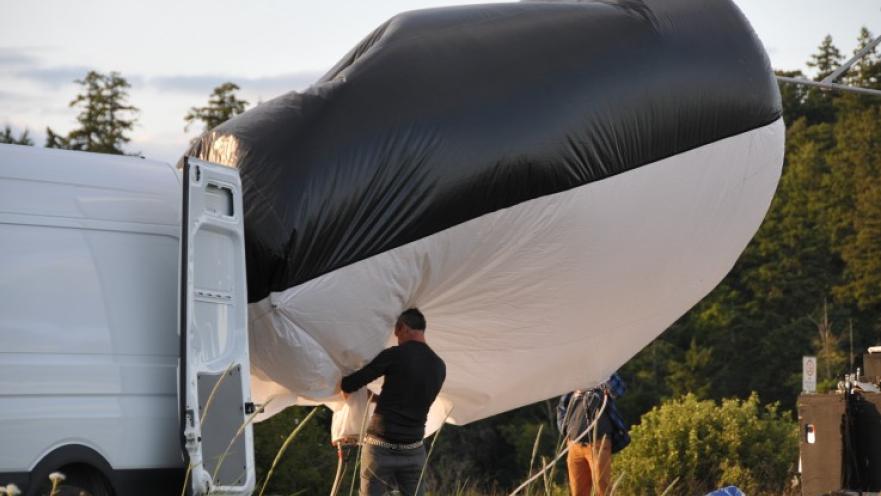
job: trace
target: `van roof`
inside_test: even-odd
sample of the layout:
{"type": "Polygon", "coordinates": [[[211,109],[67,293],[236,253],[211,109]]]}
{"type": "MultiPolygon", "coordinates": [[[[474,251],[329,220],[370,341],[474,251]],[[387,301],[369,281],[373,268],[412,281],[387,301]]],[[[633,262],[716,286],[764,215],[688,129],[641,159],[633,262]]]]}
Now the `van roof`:
{"type": "Polygon", "coordinates": [[[166,163],[134,156],[116,155],[35,147],[31,146],[1,144],[0,149],[0,177],[34,180],[68,184],[75,184],[118,189],[133,189],[140,191],[160,183],[164,186],[170,171],[172,175],[176,176],[175,168],[166,163]]]}
{"type": "Polygon", "coordinates": [[[179,224],[180,178],[176,169],[167,163],[135,157],[2,144],[0,148],[0,183],[5,183],[4,194],[0,196],[0,213],[36,215],[156,224],[179,224]]]}

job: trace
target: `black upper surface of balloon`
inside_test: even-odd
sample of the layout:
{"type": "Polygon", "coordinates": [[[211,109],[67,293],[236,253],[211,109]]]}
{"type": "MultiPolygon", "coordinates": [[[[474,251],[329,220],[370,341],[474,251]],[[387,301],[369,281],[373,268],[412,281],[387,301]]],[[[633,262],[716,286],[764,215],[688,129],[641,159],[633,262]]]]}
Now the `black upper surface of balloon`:
{"type": "Polygon", "coordinates": [[[596,181],[775,121],[781,114],[780,96],[765,51],[743,15],[730,0],[622,0],[610,1],[513,3],[430,9],[399,14],[375,30],[311,88],[302,93],[291,92],[260,105],[204,134],[188,154],[240,168],[244,192],[249,300],[254,300],[501,208],[596,181]]]}

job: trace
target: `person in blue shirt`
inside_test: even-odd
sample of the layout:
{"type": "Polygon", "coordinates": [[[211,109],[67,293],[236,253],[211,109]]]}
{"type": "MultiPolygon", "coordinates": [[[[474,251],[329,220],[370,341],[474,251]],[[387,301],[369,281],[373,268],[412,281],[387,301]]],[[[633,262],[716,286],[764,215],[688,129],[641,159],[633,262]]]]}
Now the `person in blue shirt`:
{"type": "Polygon", "coordinates": [[[567,459],[570,489],[572,496],[589,496],[593,488],[595,496],[608,496],[611,479],[611,455],[623,449],[630,441],[626,426],[615,405],[615,400],[626,392],[626,385],[616,372],[608,380],[593,388],[576,390],[561,397],[557,409],[557,425],[569,448],[567,459]]]}

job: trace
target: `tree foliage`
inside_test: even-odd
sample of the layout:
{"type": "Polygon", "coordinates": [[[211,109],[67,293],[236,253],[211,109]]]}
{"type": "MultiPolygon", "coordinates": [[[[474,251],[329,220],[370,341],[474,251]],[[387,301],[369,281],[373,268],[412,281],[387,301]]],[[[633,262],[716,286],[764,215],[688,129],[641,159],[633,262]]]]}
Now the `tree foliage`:
{"type": "Polygon", "coordinates": [[[839,300],[856,302],[861,309],[876,308],[881,304],[881,127],[881,108],[874,106],[862,110],[851,112],[841,117],[841,122],[835,129],[837,145],[829,157],[830,167],[833,171],[829,181],[839,188],[838,194],[848,197],[841,202],[848,207],[838,210],[836,248],[841,254],[845,269],[842,280],[837,284],[835,293],[839,300]]]}
{"type": "Polygon", "coordinates": [[[834,44],[831,35],[826,35],[822,41],[816,53],[812,55],[810,59],[806,64],[809,67],[814,68],[817,72],[817,80],[821,80],[833,72],[833,70],[839,66],[843,60],[843,56],[838,48],[834,44]]]}
{"type": "Polygon", "coordinates": [[[51,128],[47,128],[46,148],[59,148],[113,154],[124,154],[122,147],[130,141],[129,134],[134,127],[138,109],[128,103],[128,92],[131,84],[118,73],[103,74],[95,71],[89,71],[83,79],[74,81],[81,86],[81,92],[70,102],[69,106],[80,110],[77,119],[79,126],[64,136],[54,132],[51,128]]]}
{"type": "Polygon", "coordinates": [[[631,432],[632,442],[614,462],[615,477],[623,475],[618,494],[627,495],[661,494],[673,484],[672,494],[704,494],[726,485],[736,485],[748,495],[779,494],[784,491],[796,467],[797,451],[797,425],[779,412],[776,405],[761,406],[758,396],[752,395],[746,400],[728,399],[718,403],[689,394],[679,399],[668,401],[648,412],[631,432]]]}
{"type": "Polygon", "coordinates": [[[28,129],[24,130],[18,137],[15,136],[10,126],[6,124],[2,133],[0,133],[0,143],[9,144],[14,144],[31,146],[35,143],[30,139],[28,129]]]}
{"type": "MultiPolygon", "coordinates": [[[[857,86],[874,89],[881,89],[881,60],[878,55],[878,46],[871,48],[869,53],[855,64],[848,73],[847,82],[857,86]]],[[[860,51],[867,46],[874,40],[874,36],[866,27],[862,27],[858,39],[858,45],[854,50],[854,54],[860,51]]]]}
{"type": "Polygon", "coordinates": [[[209,98],[208,106],[199,107],[191,107],[184,119],[186,123],[185,129],[189,130],[189,126],[198,121],[203,123],[204,130],[210,130],[234,116],[244,112],[248,104],[246,100],[239,99],[235,93],[241,88],[232,82],[226,82],[215,88],[209,98]]]}

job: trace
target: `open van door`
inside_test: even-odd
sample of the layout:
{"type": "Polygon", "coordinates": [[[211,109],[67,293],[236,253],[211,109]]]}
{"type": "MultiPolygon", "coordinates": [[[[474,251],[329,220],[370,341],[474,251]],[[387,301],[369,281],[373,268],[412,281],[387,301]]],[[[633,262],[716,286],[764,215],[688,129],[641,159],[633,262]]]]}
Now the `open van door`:
{"type": "Polygon", "coordinates": [[[254,408],[251,402],[247,326],[247,302],[241,183],[237,170],[186,157],[183,170],[183,193],[180,271],[180,331],[181,339],[180,390],[183,451],[188,464],[188,484],[192,494],[250,495],[255,485],[252,429],[247,420],[254,408]]]}

